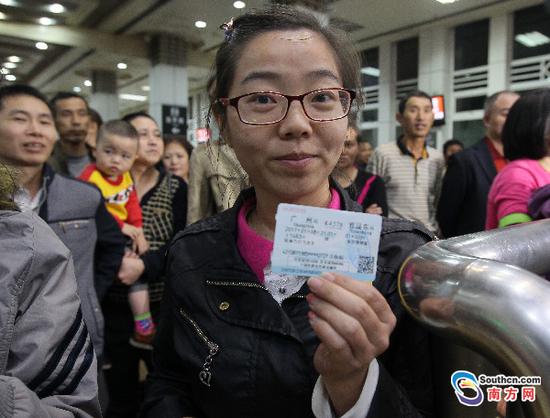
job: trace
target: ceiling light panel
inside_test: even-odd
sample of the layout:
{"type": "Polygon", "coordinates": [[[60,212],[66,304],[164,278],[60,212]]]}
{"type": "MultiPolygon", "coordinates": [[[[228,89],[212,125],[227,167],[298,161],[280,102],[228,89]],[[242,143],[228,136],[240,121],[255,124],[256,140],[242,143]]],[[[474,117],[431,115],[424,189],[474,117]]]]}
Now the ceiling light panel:
{"type": "Polygon", "coordinates": [[[120,94],[119,97],[120,99],[125,100],[132,101],[145,102],[147,99],[147,97],[142,95],[126,94],[120,94]]]}
{"type": "Polygon", "coordinates": [[[522,34],[515,35],[515,41],[525,46],[530,48],[539,46],[544,45],[550,43],[550,38],[547,36],[537,31],[536,31],[526,33],[522,34]]]}
{"type": "Polygon", "coordinates": [[[52,13],[57,14],[64,13],[66,9],[65,8],[62,4],[58,3],[55,3],[48,6],[48,10],[52,13]]]}
{"type": "Polygon", "coordinates": [[[48,17],[42,17],[38,19],[38,22],[42,25],[46,26],[55,25],[57,21],[48,17]]]}

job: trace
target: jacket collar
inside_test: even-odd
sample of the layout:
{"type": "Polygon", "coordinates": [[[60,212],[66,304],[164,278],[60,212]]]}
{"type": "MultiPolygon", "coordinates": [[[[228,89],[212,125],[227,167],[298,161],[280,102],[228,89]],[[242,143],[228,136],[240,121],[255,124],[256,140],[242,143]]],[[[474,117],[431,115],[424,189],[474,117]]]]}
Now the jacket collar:
{"type": "MultiPolygon", "coordinates": [[[[340,197],[340,200],[342,207],[339,209],[349,211],[362,211],[361,206],[353,200],[351,198],[347,192],[340,186],[338,182],[334,180],[331,175],[329,179],[330,188],[336,190],[340,197]]],[[[230,210],[236,209],[236,215],[244,203],[244,202],[251,198],[255,198],[255,191],[253,187],[245,189],[241,192],[234,205],[230,210]]]]}
{"type": "MultiPolygon", "coordinates": [[[[402,154],[410,156],[411,158],[415,158],[413,154],[410,152],[405,143],[403,134],[397,138],[397,145],[402,154]]],[[[424,143],[422,153],[422,157],[420,158],[424,159],[429,158],[429,154],[427,150],[427,146],[425,140],[424,143]]]]}

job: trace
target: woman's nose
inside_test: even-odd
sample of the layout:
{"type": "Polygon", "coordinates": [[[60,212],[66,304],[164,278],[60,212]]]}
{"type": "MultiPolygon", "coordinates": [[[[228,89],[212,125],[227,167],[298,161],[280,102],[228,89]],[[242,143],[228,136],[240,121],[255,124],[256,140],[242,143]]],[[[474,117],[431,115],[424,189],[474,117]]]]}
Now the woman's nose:
{"type": "Polygon", "coordinates": [[[312,132],[311,120],[309,118],[306,114],[300,101],[296,100],[290,102],[286,117],[279,123],[279,128],[280,136],[284,138],[289,138],[289,139],[309,136],[312,132]]]}

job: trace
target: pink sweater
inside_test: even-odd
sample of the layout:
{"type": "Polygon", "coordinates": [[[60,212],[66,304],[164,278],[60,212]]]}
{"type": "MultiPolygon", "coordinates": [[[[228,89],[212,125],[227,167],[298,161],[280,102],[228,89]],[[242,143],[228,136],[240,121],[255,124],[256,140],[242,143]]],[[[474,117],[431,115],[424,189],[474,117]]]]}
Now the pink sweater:
{"type": "MultiPolygon", "coordinates": [[[[250,199],[244,203],[239,212],[238,216],[237,243],[238,250],[245,261],[256,275],[262,284],[264,281],[264,269],[269,263],[273,247],[273,241],[266,239],[255,232],[249,225],[247,221],[247,216],[250,211],[255,205],[255,199],[250,199]]],[[[331,200],[327,208],[339,210],[341,208],[340,197],[336,190],[331,189],[331,200]]]]}
{"type": "Polygon", "coordinates": [[[533,191],[545,185],[550,183],[550,173],[545,170],[537,160],[523,159],[519,159],[511,162],[496,176],[489,193],[487,206],[486,229],[490,229],[497,228],[501,219],[511,214],[527,214],[528,210],[527,205],[533,191]]]}

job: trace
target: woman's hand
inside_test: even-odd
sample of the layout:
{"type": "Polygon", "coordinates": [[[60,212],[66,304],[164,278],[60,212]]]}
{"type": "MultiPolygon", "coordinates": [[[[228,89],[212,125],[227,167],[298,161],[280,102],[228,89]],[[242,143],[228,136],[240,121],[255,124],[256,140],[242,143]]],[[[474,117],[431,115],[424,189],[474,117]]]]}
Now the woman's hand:
{"type": "Polygon", "coordinates": [[[133,241],[133,251],[137,252],[137,254],[141,255],[148,251],[149,249],[149,244],[145,237],[144,233],[142,228],[138,228],[138,232],[135,239],[133,241]]]}
{"type": "Polygon", "coordinates": [[[366,208],[365,213],[381,215],[383,214],[383,211],[381,207],[375,203],[373,203],[366,208]]]}
{"type": "Polygon", "coordinates": [[[333,273],[326,273],[319,277],[310,278],[307,282],[312,293],[306,297],[311,310],[308,315],[312,327],[321,341],[314,356],[314,365],[321,376],[337,415],[342,415],[354,406],[360,396],[371,361],[388,348],[390,335],[396,325],[396,319],[385,299],[371,283],[356,280],[344,275],[333,273]]]}
{"type": "Polygon", "coordinates": [[[127,253],[123,258],[121,266],[118,273],[118,277],[121,282],[129,286],[135,283],[143,273],[145,269],[145,266],[142,260],[133,253],[127,253]]]}

